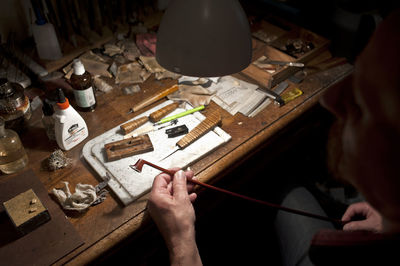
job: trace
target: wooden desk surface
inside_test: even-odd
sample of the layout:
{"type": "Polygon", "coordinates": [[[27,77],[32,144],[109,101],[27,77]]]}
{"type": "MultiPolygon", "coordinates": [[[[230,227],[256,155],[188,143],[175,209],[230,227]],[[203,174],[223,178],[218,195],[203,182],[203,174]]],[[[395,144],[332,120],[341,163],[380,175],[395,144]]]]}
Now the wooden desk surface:
{"type": "MultiPolygon", "coordinates": [[[[310,76],[300,84],[291,84],[289,88],[297,86],[305,93],[286,105],[281,107],[271,104],[254,118],[248,118],[239,113],[233,116],[212,102],[206,109],[204,113],[211,109],[218,109],[222,115],[222,129],[232,136],[231,140],[208,156],[193,164],[191,168],[202,182],[214,182],[238,162],[245,160],[262,145],[268,145],[269,140],[292,121],[316,104],[320,95],[323,90],[349,73],[353,67],[348,64],[344,64],[310,76]]],[[[62,181],[68,181],[73,189],[77,183],[97,185],[100,179],[92,168],[87,164],[82,156],[82,148],[87,141],[139,114],[126,114],[130,107],[160,89],[175,84],[176,80],[167,80],[157,81],[152,77],[141,85],[141,92],[133,95],[124,95],[118,87],[106,94],[97,94],[98,105],[95,111],[91,113],[81,113],[89,128],[89,137],[84,141],[65,154],[72,159],[72,167],[51,172],[41,169],[41,162],[58,148],[56,143],[48,141],[40,119],[41,113],[40,109],[35,111],[28,130],[20,135],[29,157],[29,165],[45,186],[49,192],[55,187],[60,187],[62,181]]],[[[125,207],[120,203],[115,195],[110,194],[104,202],[91,208],[84,214],[66,213],[70,221],[84,240],[85,244],[63,258],[56,264],[86,264],[106,252],[134,233],[140,231],[144,221],[146,204],[148,195],[143,196],[133,203],[125,207]]],[[[246,79],[240,72],[236,77],[246,79]]],[[[157,103],[144,110],[154,107],[157,103]]]]}

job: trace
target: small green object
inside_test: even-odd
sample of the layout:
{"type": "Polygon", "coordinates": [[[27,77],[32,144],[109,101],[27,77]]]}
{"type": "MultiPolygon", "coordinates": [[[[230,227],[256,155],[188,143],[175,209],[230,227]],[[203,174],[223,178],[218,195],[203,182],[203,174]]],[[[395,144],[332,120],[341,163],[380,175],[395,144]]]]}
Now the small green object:
{"type": "Polygon", "coordinates": [[[172,116],[161,119],[159,122],[155,123],[155,125],[157,125],[165,123],[170,121],[187,115],[193,113],[197,111],[203,110],[206,107],[203,105],[197,107],[180,113],[172,116]]]}

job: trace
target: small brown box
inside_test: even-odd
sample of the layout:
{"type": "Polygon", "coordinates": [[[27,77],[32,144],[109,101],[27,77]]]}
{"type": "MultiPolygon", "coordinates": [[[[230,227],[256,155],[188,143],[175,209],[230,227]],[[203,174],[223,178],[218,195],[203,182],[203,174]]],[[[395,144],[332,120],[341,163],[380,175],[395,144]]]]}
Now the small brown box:
{"type": "Polygon", "coordinates": [[[21,235],[25,235],[38,227],[42,224],[50,220],[50,215],[46,207],[42,203],[32,189],[26,191],[3,203],[5,209],[12,222],[16,229],[21,235]]]}

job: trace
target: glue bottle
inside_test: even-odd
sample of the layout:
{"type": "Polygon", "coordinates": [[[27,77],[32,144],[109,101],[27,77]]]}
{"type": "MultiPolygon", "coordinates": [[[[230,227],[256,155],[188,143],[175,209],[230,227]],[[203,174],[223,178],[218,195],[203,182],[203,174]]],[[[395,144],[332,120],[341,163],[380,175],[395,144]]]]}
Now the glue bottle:
{"type": "Polygon", "coordinates": [[[55,135],[57,143],[60,148],[64,150],[69,150],[84,140],[88,135],[88,129],[86,124],[84,120],[80,115],[69,103],[68,98],[65,97],[63,92],[61,88],[58,88],[57,91],[58,100],[57,101],[57,107],[54,114],[55,124],[55,135]]]}

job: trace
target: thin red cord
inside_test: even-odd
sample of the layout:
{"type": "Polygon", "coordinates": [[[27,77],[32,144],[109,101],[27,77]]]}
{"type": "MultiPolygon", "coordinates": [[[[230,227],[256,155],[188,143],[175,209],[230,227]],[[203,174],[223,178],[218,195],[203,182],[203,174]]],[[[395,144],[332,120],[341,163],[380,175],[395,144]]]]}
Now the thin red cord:
{"type": "MultiPolygon", "coordinates": [[[[332,222],[338,224],[342,226],[348,222],[323,216],[303,211],[286,207],[276,204],[256,199],[243,195],[233,192],[220,188],[201,182],[194,179],[189,181],[195,184],[208,188],[237,197],[264,205],[277,209],[284,211],[318,219],[332,222]]],[[[139,172],[141,172],[143,165],[146,164],[172,176],[177,172],[172,170],[165,169],[159,166],[142,159],[139,159],[135,165],[131,165],[131,168],[139,172]]]]}

